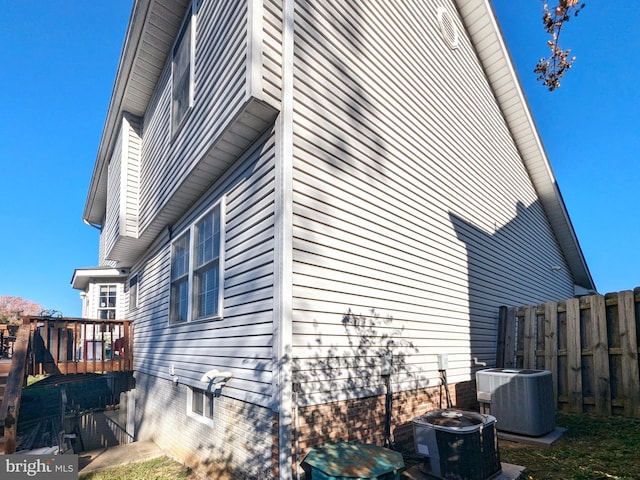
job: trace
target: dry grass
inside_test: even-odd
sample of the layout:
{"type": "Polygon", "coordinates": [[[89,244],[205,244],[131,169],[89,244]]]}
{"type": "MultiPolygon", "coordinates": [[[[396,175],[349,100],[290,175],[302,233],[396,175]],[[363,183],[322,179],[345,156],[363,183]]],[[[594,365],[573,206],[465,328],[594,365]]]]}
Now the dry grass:
{"type": "MultiPolygon", "coordinates": [[[[526,480],[640,480],[640,420],[619,418],[600,419],[587,415],[558,414],[558,425],[567,429],[562,438],[550,447],[539,447],[502,441],[500,443],[500,455],[503,462],[524,466],[527,470],[525,476],[526,480]]],[[[114,467],[101,472],[79,476],[81,480],[203,480],[200,476],[187,467],[166,457],[161,457],[150,461],[114,467]]]]}
{"type": "Polygon", "coordinates": [[[614,417],[602,419],[587,415],[558,414],[557,424],[567,429],[562,438],[550,447],[536,447],[508,442],[500,442],[500,456],[502,461],[527,467],[526,480],[640,480],[640,420],[614,417]]]}
{"type": "Polygon", "coordinates": [[[189,468],[165,456],[143,462],[137,463],[131,463],[110,468],[102,471],[80,475],[78,480],[202,480],[202,477],[196,474],[189,468]]]}

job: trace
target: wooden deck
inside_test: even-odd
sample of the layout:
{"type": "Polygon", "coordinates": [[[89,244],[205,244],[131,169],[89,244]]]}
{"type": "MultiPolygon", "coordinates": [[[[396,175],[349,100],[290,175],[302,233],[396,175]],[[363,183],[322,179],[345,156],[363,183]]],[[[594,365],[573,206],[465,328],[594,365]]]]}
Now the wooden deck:
{"type": "Polygon", "coordinates": [[[97,320],[73,318],[56,318],[35,316],[23,317],[11,348],[11,359],[0,359],[0,432],[4,433],[0,438],[0,453],[14,453],[16,448],[16,426],[19,413],[22,388],[26,385],[28,375],[50,374],[57,375],[125,371],[133,371],[132,324],[128,320],[97,320]]]}
{"type": "Polygon", "coordinates": [[[29,366],[29,375],[48,374],[67,374],[124,371],[129,371],[133,369],[131,322],[124,320],[94,320],[67,318],[56,319],[32,317],[32,359],[29,366]]]}

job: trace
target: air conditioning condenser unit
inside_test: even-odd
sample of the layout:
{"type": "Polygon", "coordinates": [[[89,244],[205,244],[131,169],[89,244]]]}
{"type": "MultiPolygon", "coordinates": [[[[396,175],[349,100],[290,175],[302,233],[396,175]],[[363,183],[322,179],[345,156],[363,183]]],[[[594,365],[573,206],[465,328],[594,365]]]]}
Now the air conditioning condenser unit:
{"type": "Polygon", "coordinates": [[[476,372],[477,398],[482,412],[489,413],[496,418],[498,430],[527,436],[542,436],[554,430],[556,425],[552,375],[550,371],[542,370],[493,368],[476,372]]]}
{"type": "Polygon", "coordinates": [[[494,417],[473,412],[449,409],[430,412],[412,420],[416,453],[425,458],[420,467],[420,471],[432,477],[444,479],[487,480],[501,472],[496,430],[496,422],[494,417]]]}

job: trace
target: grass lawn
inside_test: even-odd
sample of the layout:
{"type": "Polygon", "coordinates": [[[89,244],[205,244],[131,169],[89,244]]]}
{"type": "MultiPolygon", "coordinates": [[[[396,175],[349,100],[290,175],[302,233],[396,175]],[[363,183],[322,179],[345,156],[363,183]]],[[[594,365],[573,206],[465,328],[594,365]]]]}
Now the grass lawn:
{"type": "MultiPolygon", "coordinates": [[[[550,447],[538,447],[510,442],[500,441],[500,453],[501,461],[526,467],[525,480],[640,480],[640,420],[619,418],[600,419],[587,415],[571,415],[558,413],[557,425],[567,429],[562,438],[550,447]]],[[[162,457],[146,462],[114,467],[101,472],[79,476],[81,480],[192,480],[201,479],[188,468],[166,457],[162,457]]]]}
{"type": "Polygon", "coordinates": [[[79,476],[79,480],[196,480],[200,480],[203,478],[192,473],[191,469],[167,457],[161,457],[147,461],[117,466],[99,472],[84,474],[79,476]]]}
{"type": "Polygon", "coordinates": [[[609,480],[640,480],[640,420],[620,418],[599,419],[588,415],[571,415],[558,413],[557,418],[557,425],[567,429],[562,438],[550,447],[535,447],[509,442],[500,441],[500,457],[503,462],[524,466],[527,470],[526,480],[609,480]]]}

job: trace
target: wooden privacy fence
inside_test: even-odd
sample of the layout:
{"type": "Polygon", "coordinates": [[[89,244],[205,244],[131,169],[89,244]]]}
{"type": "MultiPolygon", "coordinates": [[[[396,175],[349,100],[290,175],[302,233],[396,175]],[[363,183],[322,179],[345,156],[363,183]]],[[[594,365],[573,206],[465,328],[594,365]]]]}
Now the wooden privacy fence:
{"type": "Polygon", "coordinates": [[[638,333],[640,329],[640,287],[632,291],[625,291],[604,295],[595,295],[532,306],[512,307],[501,307],[497,351],[497,367],[509,368],[542,369],[552,371],[556,404],[559,409],[576,413],[589,412],[604,416],[615,414],[640,418],[640,378],[638,333]]]}

